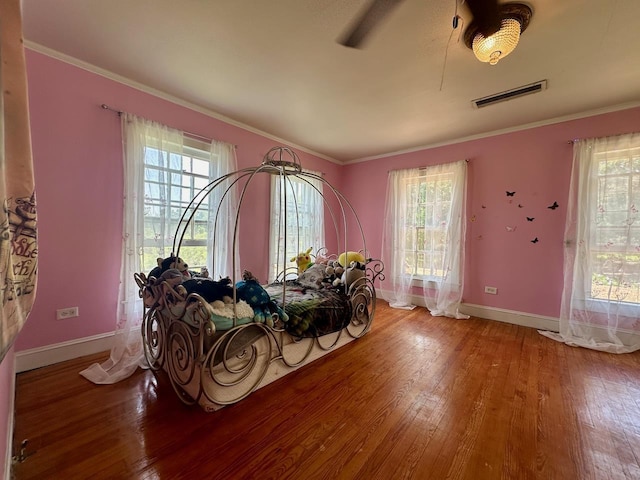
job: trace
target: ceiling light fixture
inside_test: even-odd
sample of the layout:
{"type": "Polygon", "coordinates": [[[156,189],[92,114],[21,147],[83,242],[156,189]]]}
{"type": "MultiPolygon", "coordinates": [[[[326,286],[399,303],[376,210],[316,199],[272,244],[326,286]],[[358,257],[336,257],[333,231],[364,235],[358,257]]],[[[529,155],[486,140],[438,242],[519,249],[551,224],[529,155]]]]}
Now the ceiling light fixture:
{"type": "Polygon", "coordinates": [[[510,54],[516,47],[519,41],[520,35],[527,27],[530,21],[532,15],[532,11],[530,7],[521,3],[506,3],[499,6],[499,13],[501,21],[501,26],[498,31],[486,37],[480,31],[473,21],[469,26],[464,33],[464,41],[468,48],[472,49],[476,57],[482,62],[487,62],[493,65],[497,64],[499,60],[510,54]]]}

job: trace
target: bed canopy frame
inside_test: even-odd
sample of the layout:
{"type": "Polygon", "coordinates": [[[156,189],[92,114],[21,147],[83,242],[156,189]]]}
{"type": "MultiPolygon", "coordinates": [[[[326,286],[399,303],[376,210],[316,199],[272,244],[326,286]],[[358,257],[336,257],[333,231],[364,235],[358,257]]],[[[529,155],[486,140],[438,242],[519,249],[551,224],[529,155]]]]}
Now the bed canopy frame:
{"type": "MultiPolygon", "coordinates": [[[[349,284],[345,283],[326,292],[340,297],[348,314],[343,328],[321,335],[296,336],[287,321],[295,316],[298,306],[292,294],[298,270],[287,265],[286,249],[280,257],[283,262],[275,281],[269,285],[269,293],[278,292],[279,305],[290,317],[274,314],[272,324],[253,322],[244,323],[240,319],[236,284],[241,279],[233,278],[233,316],[223,321],[212,318],[210,305],[197,293],[186,294],[167,282],[158,282],[142,273],[135,275],[144,307],[142,337],[146,361],[153,371],[166,371],[175,392],[184,403],[190,405],[198,403],[209,412],[244,399],[255,390],[345,344],[366,334],[370,329],[375,314],[376,298],[375,282],[384,279],[382,261],[369,257],[362,226],[351,203],[321,175],[304,171],[296,152],[286,147],[275,147],[267,152],[259,166],[240,169],[212,181],[193,198],[183,213],[174,238],[173,251],[178,258],[186,232],[198,211],[204,205],[209,206],[211,193],[217,192],[218,204],[213,206],[215,212],[213,250],[227,246],[217,244],[215,231],[228,221],[223,214],[223,204],[234,191],[238,193],[238,206],[233,219],[233,246],[227,253],[232,256],[232,271],[236,273],[240,220],[246,201],[246,194],[257,177],[276,176],[284,187],[294,178],[306,183],[319,193],[330,218],[324,228],[332,227],[338,249],[331,253],[324,245],[317,249],[313,257],[335,260],[341,252],[357,251],[365,258],[364,275],[349,284]],[[354,227],[360,238],[361,245],[348,245],[348,234],[354,227]],[[322,192],[314,186],[312,180],[322,183],[322,192]]],[[[285,207],[278,227],[287,239],[287,211],[285,207]]],[[[292,189],[280,187],[281,205],[286,205],[292,189]]],[[[295,224],[299,223],[298,204],[294,194],[293,201],[296,213],[295,224]]],[[[320,303],[316,314],[332,313],[320,303]]]]}

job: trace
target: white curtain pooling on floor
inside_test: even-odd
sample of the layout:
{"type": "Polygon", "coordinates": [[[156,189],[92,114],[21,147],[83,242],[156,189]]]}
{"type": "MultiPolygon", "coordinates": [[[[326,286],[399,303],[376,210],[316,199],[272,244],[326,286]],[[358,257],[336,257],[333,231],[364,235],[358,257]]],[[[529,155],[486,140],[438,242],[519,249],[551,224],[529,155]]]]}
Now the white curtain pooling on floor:
{"type": "Polygon", "coordinates": [[[422,298],[433,316],[446,316],[460,319],[469,317],[459,312],[459,306],[462,298],[466,207],[466,160],[453,163],[389,172],[383,235],[383,260],[389,271],[383,286],[391,292],[390,305],[395,308],[412,308],[412,286],[422,286],[422,298]]]}
{"type": "Polygon", "coordinates": [[[545,335],[568,344],[613,353],[629,353],[640,349],[640,133],[597,139],[579,140],[574,145],[573,165],[565,231],[564,282],[560,319],[560,333],[540,332],[545,335]]]}
{"type": "MultiPolygon", "coordinates": [[[[120,282],[116,326],[110,358],[102,364],[95,363],[80,373],[89,380],[98,384],[111,384],[127,378],[139,367],[146,367],[141,334],[141,326],[143,315],[143,305],[139,295],[139,288],[134,279],[134,273],[145,273],[142,254],[145,243],[145,160],[152,165],[167,165],[172,159],[180,159],[184,148],[184,137],[182,132],[134,115],[122,113],[124,156],[124,182],[123,227],[120,282]]],[[[213,141],[211,148],[213,166],[210,170],[209,180],[235,170],[234,146],[213,141]]],[[[172,218],[169,204],[160,210],[164,212],[164,221],[159,222],[160,230],[155,237],[154,246],[169,255],[172,251],[175,222],[172,218]]],[[[232,245],[229,239],[233,232],[233,226],[230,230],[222,229],[219,240],[225,247],[213,253],[208,246],[208,258],[209,262],[216,256],[215,272],[221,275],[231,275],[228,261],[220,259],[219,252],[228,257],[226,245],[232,245]]],[[[230,210],[235,212],[235,188],[227,200],[222,221],[226,225],[230,210]]],[[[209,210],[209,224],[216,211],[209,210]]]]}

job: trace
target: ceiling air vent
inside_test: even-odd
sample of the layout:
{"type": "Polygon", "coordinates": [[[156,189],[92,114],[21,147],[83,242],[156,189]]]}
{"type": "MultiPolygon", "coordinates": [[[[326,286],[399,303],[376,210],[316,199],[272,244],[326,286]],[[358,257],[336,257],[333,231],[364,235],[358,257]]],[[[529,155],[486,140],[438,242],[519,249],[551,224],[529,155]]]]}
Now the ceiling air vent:
{"type": "Polygon", "coordinates": [[[539,92],[546,89],[547,85],[547,80],[543,80],[527,85],[482,98],[473,100],[472,105],[476,108],[480,108],[519,97],[539,92]]]}

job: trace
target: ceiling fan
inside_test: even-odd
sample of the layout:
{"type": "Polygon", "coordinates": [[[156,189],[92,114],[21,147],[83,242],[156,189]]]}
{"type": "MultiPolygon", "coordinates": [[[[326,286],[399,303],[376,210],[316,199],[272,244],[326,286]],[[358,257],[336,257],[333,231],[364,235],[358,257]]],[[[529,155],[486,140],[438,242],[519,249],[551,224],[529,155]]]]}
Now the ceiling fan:
{"type": "MultiPolygon", "coordinates": [[[[480,60],[494,64],[513,50],[518,41],[519,34],[527,28],[532,14],[531,8],[525,4],[512,2],[506,3],[501,3],[497,0],[456,0],[467,6],[471,16],[471,20],[465,31],[465,44],[474,51],[480,60]],[[505,29],[505,22],[511,24],[509,28],[518,30],[515,44],[511,45],[509,51],[499,51],[487,52],[486,59],[480,57],[476,49],[481,47],[481,41],[505,29]]],[[[338,41],[342,45],[352,48],[361,48],[368,36],[403,0],[372,0],[362,11],[348,30],[338,41]]],[[[453,19],[453,27],[457,28],[458,18],[457,14],[453,19]]]]}

